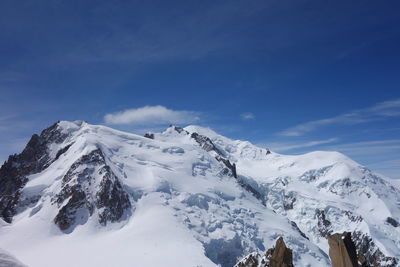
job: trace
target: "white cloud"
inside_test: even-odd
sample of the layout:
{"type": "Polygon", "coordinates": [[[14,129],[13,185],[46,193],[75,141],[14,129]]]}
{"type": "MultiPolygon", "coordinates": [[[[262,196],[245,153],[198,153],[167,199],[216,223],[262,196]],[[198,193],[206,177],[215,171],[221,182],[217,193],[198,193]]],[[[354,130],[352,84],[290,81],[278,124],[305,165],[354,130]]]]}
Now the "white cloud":
{"type": "Polygon", "coordinates": [[[396,159],[394,160],[389,160],[380,162],[372,163],[374,164],[369,164],[370,167],[375,167],[381,169],[393,169],[395,168],[400,170],[400,159],[396,159]]]}
{"type": "Polygon", "coordinates": [[[382,140],[367,141],[347,143],[339,143],[339,138],[332,138],[325,140],[320,140],[301,143],[302,142],[290,142],[286,143],[282,142],[269,143],[268,145],[263,144],[259,146],[270,147],[273,151],[287,153],[305,153],[310,152],[316,149],[327,151],[337,151],[342,153],[373,170],[391,178],[400,178],[400,162],[399,158],[400,146],[400,139],[382,140]]]}
{"type": "Polygon", "coordinates": [[[255,118],[254,114],[249,112],[244,112],[246,113],[243,113],[240,115],[241,119],[246,120],[250,120],[255,119],[255,118]]]}
{"type": "Polygon", "coordinates": [[[343,153],[349,156],[353,159],[365,165],[369,168],[391,178],[400,178],[400,167],[399,163],[400,151],[400,139],[394,139],[392,140],[383,140],[369,141],[350,143],[341,144],[337,145],[333,145],[324,147],[324,149],[335,150],[343,153]]]}
{"type": "Polygon", "coordinates": [[[361,142],[347,143],[329,146],[325,147],[326,149],[331,150],[336,150],[354,157],[359,156],[376,158],[380,155],[389,155],[398,154],[400,150],[400,139],[394,139],[392,140],[387,140],[367,141],[361,142]]]}
{"type": "Polygon", "coordinates": [[[363,123],[379,119],[390,117],[400,116],[400,99],[391,100],[379,103],[371,107],[354,111],[329,118],[319,120],[311,121],[291,127],[281,132],[280,134],[286,136],[300,136],[317,129],[318,128],[324,126],[336,124],[354,124],[363,123]]]}
{"type": "Polygon", "coordinates": [[[198,112],[188,111],[180,111],[172,110],[160,105],[156,106],[146,106],[134,109],[129,109],[110,114],[105,114],[104,119],[105,123],[115,125],[146,125],[175,124],[186,124],[196,122],[200,120],[198,112]]]}
{"type": "Polygon", "coordinates": [[[271,149],[278,152],[282,152],[296,149],[310,147],[331,143],[335,142],[339,140],[338,138],[332,138],[325,140],[321,140],[311,141],[303,143],[272,143],[270,146],[271,149]]]}

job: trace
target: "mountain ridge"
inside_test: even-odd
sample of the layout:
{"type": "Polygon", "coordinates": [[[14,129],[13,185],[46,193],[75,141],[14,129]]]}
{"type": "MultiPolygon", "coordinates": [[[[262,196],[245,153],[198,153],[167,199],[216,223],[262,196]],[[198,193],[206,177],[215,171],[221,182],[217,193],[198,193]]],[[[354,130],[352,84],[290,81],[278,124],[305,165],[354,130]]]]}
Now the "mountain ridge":
{"type": "MultiPolygon", "coordinates": [[[[7,222],[0,227],[0,234],[5,237],[0,245],[33,266],[49,266],[50,260],[38,259],[14,238],[39,244],[39,248],[58,246],[77,255],[76,260],[82,260],[83,254],[74,247],[78,241],[86,240],[100,251],[101,244],[108,240],[116,247],[120,266],[128,266],[131,259],[151,265],[173,266],[173,258],[179,256],[188,267],[201,263],[205,266],[232,266],[244,255],[270,247],[278,236],[283,236],[294,252],[294,265],[329,266],[326,235],[345,230],[355,233],[357,245],[371,262],[378,259],[385,266],[396,266],[399,257],[400,237],[399,227],[394,226],[399,220],[399,190],[384,179],[338,152],[314,152],[298,156],[281,155],[253,145],[249,142],[226,138],[209,129],[196,126],[181,127],[171,126],[161,133],[152,133],[152,138],[122,132],[103,126],[91,125],[83,121],[71,122],[61,121],[44,130],[41,135],[34,135],[23,152],[9,158],[0,170],[0,184],[8,184],[0,192],[0,215],[7,222]],[[163,254],[163,261],[153,261],[144,255],[156,249],[155,242],[171,254],[163,254]],[[139,250],[133,257],[119,243],[129,244],[139,250]],[[152,222],[152,218],[170,223],[168,227],[143,221],[144,217],[152,222]],[[166,243],[172,243],[187,252],[185,256],[171,249],[166,243]],[[147,240],[139,229],[147,229],[149,223],[153,228],[147,240]],[[38,153],[26,157],[25,149],[37,148],[38,153]],[[184,249],[177,235],[188,242],[184,249]],[[29,239],[23,236],[29,231],[33,231],[29,239]],[[133,231],[127,236],[119,236],[129,230],[133,231]],[[169,237],[165,230],[176,234],[169,237]],[[141,243],[148,244],[139,247],[138,235],[141,243]],[[110,233],[117,235],[113,240],[110,233]]],[[[83,266],[105,266],[117,256],[101,256],[94,263],[83,260],[83,266]]],[[[60,264],[78,264],[70,259],[60,264]]],[[[92,248],[76,246],[94,252],[92,248]]],[[[54,254],[63,258],[58,251],[54,254]]]]}

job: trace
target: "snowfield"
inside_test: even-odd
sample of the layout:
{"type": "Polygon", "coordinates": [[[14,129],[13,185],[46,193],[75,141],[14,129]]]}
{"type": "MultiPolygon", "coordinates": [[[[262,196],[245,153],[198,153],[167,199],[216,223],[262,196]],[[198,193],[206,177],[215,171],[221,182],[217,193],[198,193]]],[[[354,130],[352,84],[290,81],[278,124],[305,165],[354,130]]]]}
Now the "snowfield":
{"type": "Polygon", "coordinates": [[[0,267],[25,267],[27,266],[23,264],[13,256],[11,255],[7,252],[1,249],[0,250],[0,267]]]}
{"type": "Polygon", "coordinates": [[[388,180],[379,176],[340,153],[320,151],[297,156],[281,155],[253,145],[246,141],[232,140],[222,136],[207,128],[192,126],[181,128],[172,126],[161,133],[155,133],[153,139],[119,131],[103,126],[91,125],[81,121],[73,122],[61,121],[55,129],[64,136],[61,143],[53,142],[46,145],[50,164],[38,173],[30,174],[21,194],[20,203],[11,224],[0,219],[0,245],[30,267],[62,266],[219,266],[232,266],[243,257],[252,252],[262,252],[271,247],[279,236],[283,236],[288,247],[293,249],[295,266],[330,266],[326,234],[347,231],[358,233],[359,246],[372,255],[378,250],[385,257],[400,258],[400,227],[395,227],[388,218],[400,222],[400,190],[388,180]],[[66,211],[66,206],[76,197],[69,192],[78,184],[86,199],[66,211]],[[105,182],[114,184],[113,190],[104,190],[105,182]],[[105,194],[109,194],[103,202],[97,200],[105,194]],[[228,166],[235,163],[236,173],[228,166]],[[363,245],[369,237],[373,242],[363,245]]]}

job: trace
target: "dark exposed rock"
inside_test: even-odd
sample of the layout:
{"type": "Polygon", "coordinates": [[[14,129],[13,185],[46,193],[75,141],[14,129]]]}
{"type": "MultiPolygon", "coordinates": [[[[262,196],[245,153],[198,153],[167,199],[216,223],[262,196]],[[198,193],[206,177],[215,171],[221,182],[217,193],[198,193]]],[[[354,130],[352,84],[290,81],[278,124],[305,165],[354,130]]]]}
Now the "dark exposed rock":
{"type": "Polygon", "coordinates": [[[235,265],[235,267],[253,267],[266,266],[264,261],[259,253],[252,253],[248,255],[235,265]]]}
{"type": "Polygon", "coordinates": [[[191,138],[195,139],[195,141],[199,144],[201,148],[208,152],[213,151],[217,154],[215,157],[218,161],[222,162],[226,167],[221,171],[225,175],[229,175],[237,179],[238,184],[255,197],[262,202],[265,207],[265,201],[261,193],[257,191],[254,187],[250,185],[243,180],[238,177],[235,163],[231,163],[229,160],[224,157],[224,153],[218,149],[216,145],[212,141],[211,139],[206,136],[199,134],[195,132],[191,134],[191,138]]]}
{"type": "MultiPolygon", "coordinates": [[[[59,212],[54,219],[55,224],[57,224],[61,230],[66,230],[76,223],[77,217],[77,213],[79,210],[83,210],[85,216],[87,212],[91,216],[93,212],[93,207],[91,203],[87,200],[85,192],[82,189],[80,185],[75,185],[71,187],[66,186],[65,191],[65,195],[71,196],[66,204],[59,210],[59,212]]],[[[80,219],[85,219],[84,217],[80,219]]]]}
{"type": "Polygon", "coordinates": [[[241,179],[239,178],[237,178],[237,181],[239,185],[247,191],[251,193],[254,197],[261,201],[261,202],[265,207],[266,205],[265,200],[262,194],[258,191],[252,186],[247,183],[241,179]]]}
{"type": "Polygon", "coordinates": [[[100,184],[100,189],[96,195],[96,204],[97,208],[102,210],[99,214],[99,222],[104,225],[108,222],[114,222],[118,220],[123,216],[125,211],[131,207],[131,203],[127,194],[123,189],[121,184],[118,179],[113,173],[108,166],[104,166],[100,171],[101,175],[103,172],[104,174],[103,178],[100,184]]]}
{"type": "Polygon", "coordinates": [[[271,249],[267,251],[267,258],[269,253],[271,255],[270,260],[269,267],[293,267],[293,261],[292,263],[293,258],[292,254],[292,250],[286,247],[286,245],[282,237],[280,237],[276,242],[275,248],[271,249]]]}
{"type": "MultiPolygon", "coordinates": [[[[177,131],[179,133],[186,132],[188,135],[188,132],[181,127],[177,126],[173,126],[175,131],[177,131]]],[[[173,125],[169,126],[172,127],[172,126],[173,125]]]]}
{"type": "Polygon", "coordinates": [[[357,249],[358,253],[363,255],[365,257],[367,266],[383,266],[394,267],[399,266],[400,262],[398,258],[390,257],[386,256],[376,245],[372,238],[366,234],[361,232],[356,231],[352,233],[352,239],[354,242],[357,249]]]}
{"type": "Polygon", "coordinates": [[[264,206],[265,206],[265,202],[263,196],[262,198],[262,194],[255,189],[250,185],[246,183],[238,177],[236,169],[236,165],[235,163],[231,163],[229,160],[224,157],[224,153],[218,149],[216,145],[213,143],[211,139],[206,136],[198,134],[199,133],[192,133],[191,136],[200,146],[202,148],[206,151],[208,152],[213,151],[217,154],[216,159],[224,164],[226,168],[224,169],[223,170],[223,174],[227,175],[231,175],[232,177],[236,178],[240,186],[241,186],[247,191],[253,194],[257,199],[261,200],[264,206]]]}
{"type": "Polygon", "coordinates": [[[95,209],[98,209],[99,216],[98,220],[102,225],[120,220],[126,212],[128,212],[131,205],[128,195],[123,189],[121,184],[110,168],[106,163],[104,155],[100,149],[96,149],[88,154],[83,156],[72,165],[62,180],[62,190],[53,200],[60,208],[59,212],[53,220],[58,225],[60,229],[68,232],[72,231],[75,225],[84,223],[93,213],[95,209]],[[64,202],[68,200],[66,204],[64,202]]]}
{"type": "Polygon", "coordinates": [[[341,234],[335,234],[328,236],[329,251],[329,255],[331,259],[332,265],[334,267],[358,267],[358,259],[357,254],[356,247],[351,238],[351,233],[347,232],[341,234]]]}
{"type": "Polygon", "coordinates": [[[284,198],[283,206],[285,210],[289,210],[293,209],[294,205],[294,204],[296,201],[296,197],[295,197],[291,195],[285,195],[284,198]]]}
{"type": "Polygon", "coordinates": [[[318,221],[317,223],[318,229],[321,235],[321,236],[325,237],[331,234],[332,233],[331,226],[331,222],[326,218],[325,211],[323,210],[316,209],[316,214],[315,212],[318,221]]]}
{"type": "Polygon", "coordinates": [[[145,133],[144,137],[151,139],[154,139],[155,138],[154,133],[152,133],[148,132],[150,133],[145,133]]]}
{"type": "Polygon", "coordinates": [[[71,144],[68,145],[58,151],[56,155],[55,160],[56,160],[63,154],[68,151],[68,149],[73,145],[71,144]]]}
{"type": "MultiPolygon", "coordinates": [[[[25,185],[28,181],[27,176],[33,174],[40,172],[47,168],[55,159],[51,158],[48,152],[49,145],[53,143],[61,143],[66,139],[67,135],[58,128],[58,122],[46,129],[39,135],[35,134],[33,135],[24,149],[20,154],[12,155],[7,160],[0,169],[0,217],[4,219],[7,222],[11,222],[14,215],[16,214],[22,190],[25,185]]],[[[58,156],[64,153],[59,151],[58,156]]]]}
{"type": "Polygon", "coordinates": [[[362,267],[369,267],[369,266],[364,255],[360,254],[358,254],[357,258],[359,263],[361,266],[362,267]]]}
{"type": "Polygon", "coordinates": [[[227,170],[226,169],[225,174],[230,174],[235,178],[237,178],[236,165],[235,163],[232,164],[229,160],[224,158],[220,156],[217,156],[216,159],[221,162],[226,166],[227,170]]]}
{"type": "Polygon", "coordinates": [[[310,239],[300,230],[300,229],[294,221],[290,221],[292,226],[300,233],[300,235],[308,240],[310,239]]]}
{"type": "Polygon", "coordinates": [[[238,184],[255,197],[262,202],[265,207],[265,201],[261,193],[257,191],[254,187],[250,185],[238,177],[236,168],[236,164],[231,162],[222,155],[224,155],[215,145],[210,138],[207,137],[194,132],[191,135],[202,148],[208,152],[213,151],[217,154],[216,159],[221,162],[226,166],[221,172],[225,175],[229,175],[237,179],[238,184]]]}
{"type": "Polygon", "coordinates": [[[293,267],[293,254],[291,249],[286,247],[286,244],[281,236],[276,242],[275,247],[268,249],[262,256],[258,253],[251,253],[236,264],[235,267],[293,267]]]}
{"type": "Polygon", "coordinates": [[[393,226],[393,227],[397,227],[399,226],[399,222],[397,222],[394,218],[390,217],[387,217],[386,222],[393,226]]]}
{"type": "Polygon", "coordinates": [[[355,222],[359,222],[363,221],[363,220],[362,216],[358,215],[354,215],[351,211],[345,211],[344,214],[348,217],[350,221],[355,222]]]}
{"type": "Polygon", "coordinates": [[[386,266],[393,267],[398,266],[399,262],[397,258],[385,256],[375,244],[369,236],[360,232],[354,232],[351,235],[348,231],[342,234],[335,234],[328,237],[328,242],[330,247],[329,254],[333,267],[351,267],[356,266],[369,267],[386,266]]]}
{"type": "MultiPolygon", "coordinates": [[[[231,162],[227,159],[222,151],[218,149],[218,148],[212,141],[209,137],[193,132],[191,136],[205,151],[209,152],[213,151],[217,154],[215,157],[218,161],[223,163],[225,167],[222,171],[222,174],[231,176],[235,178],[240,186],[250,193],[256,198],[265,206],[266,206],[265,200],[262,194],[255,188],[239,177],[237,173],[236,164],[231,162]]],[[[174,129],[179,132],[184,131],[183,127],[182,130],[178,129],[174,129]]]]}
{"type": "Polygon", "coordinates": [[[225,155],[215,146],[215,145],[210,138],[206,137],[208,136],[201,135],[195,132],[194,131],[191,135],[191,139],[192,137],[200,146],[202,148],[208,152],[213,151],[215,151],[218,155],[223,156],[225,155]]]}

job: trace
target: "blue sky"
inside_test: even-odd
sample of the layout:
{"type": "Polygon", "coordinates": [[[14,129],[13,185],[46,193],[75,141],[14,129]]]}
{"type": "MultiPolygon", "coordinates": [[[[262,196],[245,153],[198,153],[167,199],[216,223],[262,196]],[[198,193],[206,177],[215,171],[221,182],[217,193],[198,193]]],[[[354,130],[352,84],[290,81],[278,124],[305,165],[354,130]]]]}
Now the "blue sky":
{"type": "Polygon", "coordinates": [[[7,155],[21,151],[31,134],[37,132],[58,120],[73,120],[82,119],[94,124],[105,124],[119,129],[142,133],[147,130],[158,130],[172,123],[181,125],[196,124],[208,126],[229,137],[248,140],[283,153],[302,153],[315,150],[339,150],[372,169],[394,178],[400,178],[400,30],[399,1],[274,1],[117,1],[3,0],[0,5],[0,160],[6,159],[7,155]]]}

